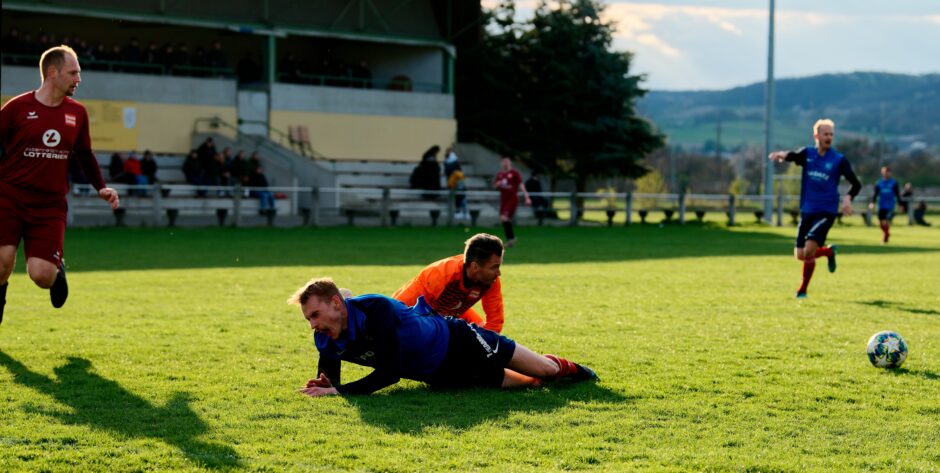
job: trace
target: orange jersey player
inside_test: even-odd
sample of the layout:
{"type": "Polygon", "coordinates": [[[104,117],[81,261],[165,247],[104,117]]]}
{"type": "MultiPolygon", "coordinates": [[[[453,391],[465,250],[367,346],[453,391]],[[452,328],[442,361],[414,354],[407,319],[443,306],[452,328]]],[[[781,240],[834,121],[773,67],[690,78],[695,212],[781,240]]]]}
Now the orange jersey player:
{"type": "Polygon", "coordinates": [[[392,297],[410,306],[416,304],[418,297],[422,296],[435,312],[445,316],[458,317],[497,333],[501,332],[504,321],[504,312],[499,275],[503,257],[503,243],[497,236],[480,233],[466,240],[464,253],[434,262],[425,268],[413,279],[396,291],[392,297]],[[482,317],[471,307],[481,300],[486,316],[485,325],[482,317]]]}

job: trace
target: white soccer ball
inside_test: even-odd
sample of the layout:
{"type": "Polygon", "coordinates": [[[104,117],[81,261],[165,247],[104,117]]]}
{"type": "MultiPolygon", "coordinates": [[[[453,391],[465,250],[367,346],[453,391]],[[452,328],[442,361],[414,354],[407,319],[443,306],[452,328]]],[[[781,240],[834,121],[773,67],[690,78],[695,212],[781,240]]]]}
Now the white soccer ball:
{"type": "Polygon", "coordinates": [[[892,331],[883,331],[873,335],[868,342],[867,351],[868,357],[873,366],[888,369],[900,367],[904,362],[908,353],[908,346],[900,334],[892,331]]]}

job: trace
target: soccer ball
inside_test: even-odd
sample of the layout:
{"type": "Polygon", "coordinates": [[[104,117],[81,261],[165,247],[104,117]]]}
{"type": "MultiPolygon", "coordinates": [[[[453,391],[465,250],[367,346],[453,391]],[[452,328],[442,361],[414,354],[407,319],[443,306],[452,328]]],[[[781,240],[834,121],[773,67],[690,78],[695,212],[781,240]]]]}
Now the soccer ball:
{"type": "Polygon", "coordinates": [[[900,367],[904,362],[908,353],[908,346],[900,334],[892,331],[882,331],[872,336],[868,343],[867,352],[869,360],[873,366],[887,369],[900,367]]]}

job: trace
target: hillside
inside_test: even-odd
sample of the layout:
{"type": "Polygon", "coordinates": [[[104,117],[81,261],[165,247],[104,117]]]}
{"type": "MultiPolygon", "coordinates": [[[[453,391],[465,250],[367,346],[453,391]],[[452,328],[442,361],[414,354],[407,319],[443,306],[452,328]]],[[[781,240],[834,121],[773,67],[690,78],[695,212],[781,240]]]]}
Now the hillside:
{"type": "MultiPolygon", "coordinates": [[[[908,75],[871,72],[858,72],[846,74],[828,74],[802,78],[776,80],[775,141],[783,146],[793,146],[811,139],[809,128],[817,118],[824,116],[837,121],[837,132],[864,135],[877,139],[882,130],[886,140],[903,149],[918,141],[932,147],[940,144],[940,74],[908,75]]],[[[698,148],[717,138],[717,124],[721,122],[721,143],[729,148],[744,143],[763,144],[764,86],[763,82],[721,91],[651,91],[638,105],[639,113],[653,120],[669,137],[670,144],[698,148]]]]}

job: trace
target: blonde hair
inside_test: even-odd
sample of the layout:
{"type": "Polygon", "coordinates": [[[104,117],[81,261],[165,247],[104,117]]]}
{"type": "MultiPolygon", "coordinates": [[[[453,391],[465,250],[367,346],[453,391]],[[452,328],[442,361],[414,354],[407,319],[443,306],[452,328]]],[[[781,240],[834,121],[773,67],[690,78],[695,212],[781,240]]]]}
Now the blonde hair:
{"type": "Polygon", "coordinates": [[[65,59],[65,55],[69,54],[77,60],[78,58],[77,53],[70,47],[66,45],[60,45],[47,50],[42,54],[39,62],[41,79],[45,81],[45,74],[49,67],[54,67],[58,70],[62,69],[65,59]]]}
{"type": "Polygon", "coordinates": [[[315,278],[308,281],[305,285],[301,287],[285,301],[290,304],[299,306],[305,304],[311,296],[315,296],[324,301],[332,299],[333,296],[338,296],[343,299],[342,295],[332,279],[327,276],[322,278],[315,278]]]}
{"type": "Polygon", "coordinates": [[[817,120],[813,126],[813,131],[814,135],[818,134],[819,127],[826,125],[830,126],[835,132],[835,126],[834,122],[830,119],[825,119],[821,119],[817,120]]]}

